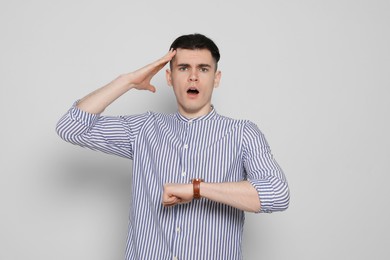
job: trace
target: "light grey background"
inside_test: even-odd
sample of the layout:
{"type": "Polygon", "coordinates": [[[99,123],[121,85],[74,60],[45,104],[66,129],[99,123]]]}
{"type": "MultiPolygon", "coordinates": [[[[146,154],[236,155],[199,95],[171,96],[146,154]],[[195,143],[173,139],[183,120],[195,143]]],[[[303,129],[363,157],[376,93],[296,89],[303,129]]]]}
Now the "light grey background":
{"type": "MultiPolygon", "coordinates": [[[[291,205],[286,212],[267,215],[247,214],[244,244],[244,259],[390,259],[389,158],[390,16],[390,1],[251,1],[247,0],[235,1],[95,1],[91,0],[63,1],[1,1],[0,6],[1,165],[0,170],[0,259],[14,260],[25,259],[57,260],[68,259],[123,259],[127,226],[131,161],[94,152],[67,144],[58,138],[54,130],[56,122],[75,100],[110,81],[121,73],[129,72],[152,61],[166,53],[171,42],[179,35],[196,32],[204,33],[216,41],[222,53],[220,65],[223,75],[221,85],[216,91],[213,103],[219,113],[232,117],[249,119],[257,123],[267,137],[275,156],[287,175],[291,189],[291,205]]],[[[105,112],[114,115],[144,112],[148,110],[171,112],[176,108],[172,91],[165,83],[164,72],[154,78],[158,93],[129,92],[105,112]]]]}

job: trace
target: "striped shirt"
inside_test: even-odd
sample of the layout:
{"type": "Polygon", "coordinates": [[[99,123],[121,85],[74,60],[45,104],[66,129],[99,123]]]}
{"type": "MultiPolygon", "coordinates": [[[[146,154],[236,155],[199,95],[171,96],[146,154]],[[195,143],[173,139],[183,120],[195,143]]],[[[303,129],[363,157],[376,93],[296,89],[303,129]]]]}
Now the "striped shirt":
{"type": "Polygon", "coordinates": [[[127,158],[133,160],[133,181],[126,254],[126,260],[140,259],[145,260],[177,259],[182,260],[213,260],[242,259],[241,245],[244,221],[244,211],[203,198],[185,204],[181,204],[171,207],[163,207],[162,202],[163,183],[189,183],[192,178],[201,178],[207,182],[238,182],[244,180],[249,181],[257,191],[261,205],[261,212],[272,212],[287,209],[289,202],[289,191],[286,179],[280,167],[273,158],[266,140],[256,125],[249,121],[231,119],[217,114],[214,108],[209,114],[193,119],[186,118],[179,113],[165,114],[150,112],[139,115],[112,117],[92,114],[82,111],[74,105],[60,120],[57,125],[57,133],[65,140],[74,144],[127,158]]]}

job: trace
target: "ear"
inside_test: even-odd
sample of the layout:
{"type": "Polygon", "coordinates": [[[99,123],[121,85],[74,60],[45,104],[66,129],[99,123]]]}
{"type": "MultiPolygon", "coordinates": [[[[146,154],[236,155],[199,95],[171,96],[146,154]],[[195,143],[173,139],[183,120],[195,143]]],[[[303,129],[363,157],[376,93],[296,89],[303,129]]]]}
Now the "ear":
{"type": "Polygon", "coordinates": [[[214,84],[214,88],[217,88],[219,85],[221,78],[221,71],[216,71],[215,73],[214,84]]]}
{"type": "Polygon", "coordinates": [[[171,71],[172,70],[168,69],[166,71],[166,79],[168,86],[172,86],[172,82],[171,71]]]}

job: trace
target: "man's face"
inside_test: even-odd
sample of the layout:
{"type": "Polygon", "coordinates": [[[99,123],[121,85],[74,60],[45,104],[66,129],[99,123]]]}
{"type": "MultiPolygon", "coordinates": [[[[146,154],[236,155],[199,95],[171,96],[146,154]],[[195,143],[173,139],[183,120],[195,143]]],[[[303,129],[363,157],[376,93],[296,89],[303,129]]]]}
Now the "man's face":
{"type": "Polygon", "coordinates": [[[172,86],[177,100],[179,112],[188,118],[198,117],[209,113],[211,109],[211,100],[213,89],[218,86],[222,72],[216,70],[216,64],[209,50],[205,49],[197,50],[177,49],[174,57],[171,62],[171,70],[167,70],[166,75],[168,85],[172,86]]]}

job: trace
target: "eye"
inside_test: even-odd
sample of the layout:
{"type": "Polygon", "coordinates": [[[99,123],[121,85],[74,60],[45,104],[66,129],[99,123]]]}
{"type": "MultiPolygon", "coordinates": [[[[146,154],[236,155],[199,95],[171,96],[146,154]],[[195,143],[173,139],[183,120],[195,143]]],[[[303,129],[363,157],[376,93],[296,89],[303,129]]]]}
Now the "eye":
{"type": "Polygon", "coordinates": [[[206,67],[201,67],[200,70],[202,72],[207,72],[210,70],[206,67]]]}
{"type": "Polygon", "coordinates": [[[183,67],[179,67],[178,70],[180,71],[184,71],[188,70],[188,67],[182,66],[183,67]]]}

